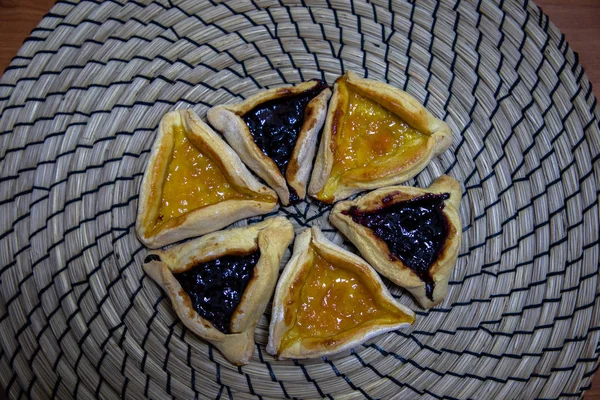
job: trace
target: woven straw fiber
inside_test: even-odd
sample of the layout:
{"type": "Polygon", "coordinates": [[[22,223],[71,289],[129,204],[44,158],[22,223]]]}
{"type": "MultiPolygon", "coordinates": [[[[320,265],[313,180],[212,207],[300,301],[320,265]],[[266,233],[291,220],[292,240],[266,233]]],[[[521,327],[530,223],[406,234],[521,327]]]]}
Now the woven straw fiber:
{"type": "MultiPolygon", "coordinates": [[[[483,398],[514,399],[578,397],[588,388],[599,358],[600,308],[598,303],[600,144],[597,103],[575,53],[545,15],[532,2],[459,0],[440,1],[334,0],[130,1],[60,0],[34,30],[0,80],[0,381],[11,398],[134,398],[151,397],[261,399],[290,398],[483,398]],[[241,100],[263,89],[320,77],[330,84],[347,69],[404,88],[450,125],[455,135],[453,145],[408,184],[424,187],[443,172],[454,176],[464,186],[461,216],[464,226],[462,246],[446,300],[440,307],[424,312],[399,288],[387,283],[398,300],[417,311],[418,319],[413,327],[384,335],[334,357],[301,361],[277,361],[265,352],[269,314],[263,316],[257,329],[255,354],[250,365],[234,368],[218,352],[189,332],[177,319],[167,298],[141,268],[147,250],[137,241],[134,230],[139,185],[160,118],[171,109],[191,107],[203,118],[209,106],[241,100]]],[[[329,208],[304,203],[280,210],[299,228],[318,223],[337,244],[344,241],[326,222],[329,208]]]]}

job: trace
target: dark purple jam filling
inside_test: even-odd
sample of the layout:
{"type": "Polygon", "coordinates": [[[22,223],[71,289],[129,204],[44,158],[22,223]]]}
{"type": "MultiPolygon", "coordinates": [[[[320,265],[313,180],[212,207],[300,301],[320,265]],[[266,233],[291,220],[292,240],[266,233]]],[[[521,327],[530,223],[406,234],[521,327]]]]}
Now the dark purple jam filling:
{"type": "Polygon", "coordinates": [[[444,194],[427,194],[410,200],[398,202],[374,211],[361,212],[354,206],[343,214],[348,215],[356,222],[372,230],[376,236],[386,243],[393,259],[399,259],[408,267],[416,273],[425,284],[427,297],[433,301],[434,282],[430,274],[430,268],[437,259],[447,238],[449,230],[447,219],[443,212],[444,201],[451,196],[447,193],[444,194]]]}
{"type": "Polygon", "coordinates": [[[305,119],[305,110],[308,103],[328,87],[323,81],[317,80],[318,84],[313,88],[298,94],[272,100],[259,105],[242,116],[252,135],[255,142],[265,155],[272,159],[284,175],[305,119]]]}
{"type": "Polygon", "coordinates": [[[224,333],[230,333],[230,326],[232,315],[239,304],[246,288],[254,273],[254,268],[260,257],[260,250],[248,255],[229,255],[206,262],[195,265],[186,272],[174,274],[184,290],[189,296],[193,306],[199,315],[211,322],[218,330],[224,333]]]}

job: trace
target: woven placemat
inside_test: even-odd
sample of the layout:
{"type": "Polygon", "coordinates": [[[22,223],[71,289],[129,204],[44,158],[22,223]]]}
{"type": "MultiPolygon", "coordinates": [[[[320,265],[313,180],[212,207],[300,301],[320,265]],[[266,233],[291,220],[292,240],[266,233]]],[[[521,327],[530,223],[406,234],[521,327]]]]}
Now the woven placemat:
{"type": "MultiPolygon", "coordinates": [[[[599,356],[600,310],[598,302],[600,150],[599,110],[588,80],[563,35],[534,4],[527,1],[349,1],[343,0],[121,1],[59,1],[28,38],[0,81],[0,381],[11,398],[116,398],[283,398],[542,398],[579,397],[588,388],[599,356]],[[265,352],[269,314],[260,319],[252,363],[238,369],[179,323],[167,298],[141,268],[146,251],[134,233],[139,185],[160,118],[171,109],[190,107],[203,117],[210,106],[243,99],[262,89],[321,77],[330,84],[348,69],[407,90],[448,123],[455,134],[453,145],[408,184],[424,187],[443,172],[454,176],[464,186],[461,216],[464,226],[462,247],[444,304],[425,313],[401,290],[387,282],[395,297],[419,313],[415,326],[381,336],[335,357],[298,361],[277,361],[265,352]]],[[[325,222],[329,209],[306,203],[279,211],[300,227],[318,223],[339,244],[344,239],[325,222]]]]}

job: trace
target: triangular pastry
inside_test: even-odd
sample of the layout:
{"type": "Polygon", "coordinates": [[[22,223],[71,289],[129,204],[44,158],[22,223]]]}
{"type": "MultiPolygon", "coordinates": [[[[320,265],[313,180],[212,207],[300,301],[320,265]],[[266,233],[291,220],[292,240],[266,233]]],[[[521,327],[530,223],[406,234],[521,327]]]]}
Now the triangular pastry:
{"type": "Polygon", "coordinates": [[[318,135],[325,120],[328,100],[332,92],[323,81],[313,80],[293,86],[282,87],[263,91],[237,104],[216,106],[210,109],[207,114],[208,121],[217,130],[221,132],[233,149],[237,151],[244,163],[276,191],[282,204],[286,205],[294,203],[304,198],[318,139],[318,135]]]}
{"type": "Polygon", "coordinates": [[[292,224],[283,217],[274,217],[253,225],[212,233],[162,251],[153,251],[146,257],[144,269],[169,295],[176,313],[187,328],[216,347],[228,360],[237,365],[247,364],[254,353],[254,334],[255,328],[269,301],[276,283],[281,259],[294,235],[292,224]]]}
{"type": "Polygon", "coordinates": [[[178,110],[166,114],[160,122],[159,129],[141,185],[136,229],[139,239],[148,247],[155,248],[218,230],[244,218],[267,213],[277,208],[277,196],[273,191],[260,183],[249,171],[234,151],[206,124],[191,110],[178,110]]]}
{"type": "Polygon", "coordinates": [[[281,274],[274,298],[267,351],[280,358],[307,358],[333,354],[353,347],[377,335],[412,324],[415,319],[414,312],[397,302],[390,294],[376,272],[362,259],[327,240],[318,228],[314,227],[303,232],[296,237],[292,257],[281,274]]]}
{"type": "Polygon", "coordinates": [[[436,118],[413,97],[407,93],[390,85],[372,80],[360,78],[352,72],[348,72],[337,80],[329,106],[320,146],[316,158],[308,193],[323,203],[332,203],[364,190],[373,189],[404,182],[423,170],[432,158],[448,148],[452,140],[452,134],[447,124],[436,118]]]}
{"type": "Polygon", "coordinates": [[[394,186],[376,190],[353,201],[346,201],[336,204],[329,217],[331,223],[343,233],[358,249],[364,258],[383,275],[398,285],[408,290],[424,308],[429,308],[441,302],[446,295],[449,277],[456,262],[461,240],[462,229],[458,211],[461,199],[461,193],[459,183],[449,176],[444,175],[437,179],[426,189],[404,186],[394,186]]]}

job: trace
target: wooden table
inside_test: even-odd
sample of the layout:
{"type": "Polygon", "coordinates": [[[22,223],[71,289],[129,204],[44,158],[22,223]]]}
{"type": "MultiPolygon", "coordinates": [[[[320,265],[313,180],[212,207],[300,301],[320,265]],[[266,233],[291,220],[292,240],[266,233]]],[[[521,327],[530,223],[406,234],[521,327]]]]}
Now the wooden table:
{"type": "MultiPolygon", "coordinates": [[[[600,0],[534,0],[550,17],[551,21],[558,26],[565,35],[572,48],[580,54],[580,62],[583,66],[589,79],[597,90],[600,86],[600,0]]],[[[0,71],[4,70],[18,50],[22,42],[50,8],[54,5],[54,0],[0,0],[0,71]]],[[[596,378],[593,386],[584,397],[589,400],[600,400],[600,378],[596,378]]],[[[5,399],[5,395],[0,391],[0,400],[5,399]]]]}

